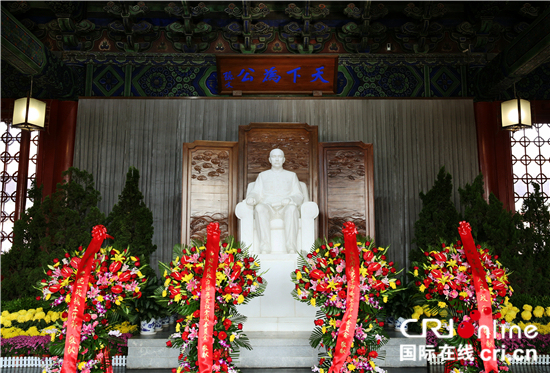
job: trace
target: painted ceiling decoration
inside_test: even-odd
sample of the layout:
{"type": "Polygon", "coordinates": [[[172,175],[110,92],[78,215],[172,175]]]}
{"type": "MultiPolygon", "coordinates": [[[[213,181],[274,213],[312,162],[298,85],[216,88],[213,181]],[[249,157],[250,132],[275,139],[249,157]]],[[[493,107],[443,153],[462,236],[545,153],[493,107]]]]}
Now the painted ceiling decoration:
{"type": "MultiPolygon", "coordinates": [[[[127,95],[144,94],[147,89],[139,81],[153,65],[177,66],[173,82],[178,81],[182,68],[196,70],[197,61],[203,61],[195,74],[203,83],[193,82],[195,89],[161,90],[156,93],[216,95],[214,56],[219,53],[246,54],[336,54],[340,56],[339,77],[341,89],[337,95],[361,96],[360,88],[371,81],[365,78],[370,68],[379,71],[399,65],[408,68],[393,70],[412,85],[418,84],[409,94],[438,95],[458,94],[492,98],[531,73],[546,75],[550,51],[541,44],[549,45],[550,25],[548,18],[550,2],[456,1],[243,1],[4,1],[1,10],[18,22],[31,38],[39,41],[46,50],[65,63],[83,82],[80,94],[127,95]],[[445,84],[430,88],[430,80],[440,73],[423,69],[434,61],[448,70],[445,84]],[[458,81],[461,88],[452,92],[446,90],[458,81]],[[534,37],[539,43],[524,43],[517,40],[531,41],[534,37]],[[484,69],[483,80],[475,74],[484,69]],[[517,60],[525,60],[517,67],[517,60]],[[499,78],[499,69],[505,76],[499,78]],[[420,71],[414,69],[420,63],[420,71]]],[[[2,48],[2,73],[30,73],[20,65],[8,65],[2,48]]],[[[12,87],[11,92],[2,87],[2,96],[18,93],[26,87],[12,87]]],[[[76,93],[64,88],[65,97],[75,98],[76,93]]],[[[383,95],[399,93],[395,85],[383,95]]],[[[156,71],[167,79],[168,72],[156,71]]],[[[153,78],[149,89],[156,90],[153,78]]],[[[368,94],[383,94],[367,89],[368,94]]]]}

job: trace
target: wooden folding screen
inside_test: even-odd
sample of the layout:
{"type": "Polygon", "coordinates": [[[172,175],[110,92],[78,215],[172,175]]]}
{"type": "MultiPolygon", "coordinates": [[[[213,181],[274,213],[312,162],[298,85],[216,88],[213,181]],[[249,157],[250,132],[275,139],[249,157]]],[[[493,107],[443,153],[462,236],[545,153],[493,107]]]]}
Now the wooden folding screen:
{"type": "Polygon", "coordinates": [[[332,143],[319,143],[319,159],[320,219],[320,237],[327,237],[341,236],[343,222],[350,221],[354,222],[360,235],[366,235],[375,238],[374,184],[373,151],[373,145],[360,142],[332,142],[332,143]]]}
{"type": "Polygon", "coordinates": [[[251,123],[247,125],[239,126],[239,198],[244,200],[248,184],[255,181],[259,173],[272,167],[269,162],[269,154],[272,149],[278,148],[284,151],[285,158],[284,169],[295,172],[300,180],[307,185],[311,201],[318,202],[317,191],[318,187],[317,166],[318,126],[310,126],[305,123],[251,123]]]}
{"type": "Polygon", "coordinates": [[[221,237],[225,238],[229,235],[237,236],[236,226],[236,219],[234,211],[237,202],[237,186],[238,146],[236,142],[211,141],[196,141],[192,143],[184,143],[183,150],[183,169],[182,222],[182,242],[187,243],[195,239],[202,239],[206,237],[206,226],[213,221],[220,223],[221,237]]]}

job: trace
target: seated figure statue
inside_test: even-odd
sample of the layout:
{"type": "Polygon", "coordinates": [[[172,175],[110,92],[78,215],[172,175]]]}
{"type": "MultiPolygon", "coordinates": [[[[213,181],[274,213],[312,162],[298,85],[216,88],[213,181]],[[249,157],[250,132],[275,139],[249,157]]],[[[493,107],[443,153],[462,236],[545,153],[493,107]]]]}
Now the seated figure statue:
{"type": "MultiPolygon", "coordinates": [[[[297,250],[299,234],[303,232],[303,224],[300,224],[301,212],[307,207],[310,222],[307,237],[311,237],[311,242],[307,245],[312,245],[314,238],[314,220],[318,213],[318,206],[312,202],[308,202],[307,189],[304,183],[300,183],[296,174],[282,168],[285,161],[283,150],[275,149],[270,152],[269,161],[272,165],[271,169],[260,173],[255,182],[249,186],[245,201],[237,205],[236,214],[241,220],[241,240],[249,245],[253,244],[253,237],[255,229],[258,241],[254,243],[253,251],[261,253],[272,253],[271,232],[272,228],[271,224],[273,220],[280,219],[283,223],[285,252],[294,254],[297,250]],[[250,209],[253,209],[253,221],[245,222],[247,214],[250,218],[250,209]],[[255,226],[251,231],[242,225],[251,223],[255,226]]],[[[308,251],[310,247],[300,248],[308,251]]],[[[305,242],[300,236],[300,243],[305,242]]]]}

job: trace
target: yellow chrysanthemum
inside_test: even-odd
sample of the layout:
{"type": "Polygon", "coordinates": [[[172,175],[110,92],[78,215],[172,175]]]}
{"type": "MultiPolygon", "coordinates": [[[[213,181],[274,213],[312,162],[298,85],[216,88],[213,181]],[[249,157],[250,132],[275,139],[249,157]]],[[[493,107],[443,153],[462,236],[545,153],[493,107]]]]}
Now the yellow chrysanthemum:
{"type": "Polygon", "coordinates": [[[533,315],[538,318],[543,317],[544,313],[544,308],[540,306],[537,306],[533,312],[533,315]]]}
{"type": "Polygon", "coordinates": [[[524,310],[527,311],[531,312],[533,308],[531,305],[525,304],[523,307],[524,310]]]}
{"type": "Polygon", "coordinates": [[[522,312],[521,315],[524,320],[529,321],[531,319],[532,315],[530,311],[526,310],[522,312]]]}

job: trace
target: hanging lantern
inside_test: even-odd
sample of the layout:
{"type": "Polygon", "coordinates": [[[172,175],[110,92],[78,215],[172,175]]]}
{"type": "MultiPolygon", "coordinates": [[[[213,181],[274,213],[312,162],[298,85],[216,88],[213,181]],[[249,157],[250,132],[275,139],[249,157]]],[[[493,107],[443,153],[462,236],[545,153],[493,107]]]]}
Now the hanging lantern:
{"type": "Polygon", "coordinates": [[[21,98],[14,101],[14,110],[12,123],[12,127],[28,131],[39,130],[43,130],[45,126],[46,108],[46,103],[35,99],[31,98],[32,92],[32,77],[31,79],[31,88],[27,97],[21,98]]]}

